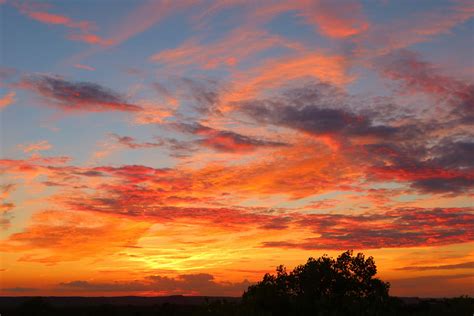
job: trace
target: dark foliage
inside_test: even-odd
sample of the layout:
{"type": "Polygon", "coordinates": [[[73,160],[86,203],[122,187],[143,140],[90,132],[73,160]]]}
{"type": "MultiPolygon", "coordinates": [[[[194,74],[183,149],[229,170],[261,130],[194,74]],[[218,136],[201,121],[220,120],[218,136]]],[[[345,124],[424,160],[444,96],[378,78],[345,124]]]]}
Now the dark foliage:
{"type": "Polygon", "coordinates": [[[352,251],[343,252],[336,260],[326,255],[317,259],[309,258],[306,264],[298,266],[292,271],[288,273],[284,266],[278,266],[276,275],[266,274],[262,281],[250,287],[243,295],[243,305],[247,307],[252,314],[285,315],[379,315],[388,308],[390,299],[388,294],[389,284],[374,277],[377,271],[373,257],[366,258],[362,253],[352,256],[352,251]]]}

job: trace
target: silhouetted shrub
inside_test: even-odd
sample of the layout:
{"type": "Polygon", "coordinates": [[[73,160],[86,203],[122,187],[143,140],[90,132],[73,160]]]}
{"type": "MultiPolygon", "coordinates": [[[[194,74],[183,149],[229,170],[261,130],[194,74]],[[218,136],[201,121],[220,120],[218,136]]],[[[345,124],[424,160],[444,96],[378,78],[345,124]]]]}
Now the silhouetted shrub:
{"type": "Polygon", "coordinates": [[[276,275],[266,274],[261,281],[250,287],[243,295],[243,304],[247,311],[256,315],[379,315],[390,310],[390,299],[388,294],[389,284],[374,277],[377,271],[373,257],[366,258],[362,253],[358,253],[355,257],[350,250],[342,253],[336,260],[326,255],[317,259],[309,258],[306,264],[298,266],[292,271],[288,273],[284,266],[279,266],[276,270],[276,275]]]}

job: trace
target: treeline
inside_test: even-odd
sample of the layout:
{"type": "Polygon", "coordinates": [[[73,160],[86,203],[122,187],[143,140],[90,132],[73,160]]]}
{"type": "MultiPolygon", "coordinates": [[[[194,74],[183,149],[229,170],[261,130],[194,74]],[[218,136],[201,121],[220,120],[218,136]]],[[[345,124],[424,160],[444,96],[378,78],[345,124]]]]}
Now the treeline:
{"type": "MultiPolygon", "coordinates": [[[[107,304],[96,306],[55,307],[51,304],[45,303],[42,298],[33,298],[18,307],[4,308],[0,306],[0,315],[23,316],[117,316],[186,316],[190,315],[203,316],[243,316],[304,315],[336,316],[341,315],[369,315],[362,312],[358,314],[338,311],[322,310],[315,313],[309,313],[296,310],[290,312],[286,309],[283,313],[262,309],[256,310],[254,306],[249,306],[242,303],[230,302],[223,300],[219,300],[199,305],[190,305],[166,303],[149,306],[131,305],[122,306],[107,304]]],[[[465,297],[442,299],[426,299],[414,304],[406,304],[402,300],[392,297],[386,309],[375,315],[399,316],[403,315],[418,316],[442,316],[449,315],[472,316],[474,308],[474,298],[465,297]]]]}

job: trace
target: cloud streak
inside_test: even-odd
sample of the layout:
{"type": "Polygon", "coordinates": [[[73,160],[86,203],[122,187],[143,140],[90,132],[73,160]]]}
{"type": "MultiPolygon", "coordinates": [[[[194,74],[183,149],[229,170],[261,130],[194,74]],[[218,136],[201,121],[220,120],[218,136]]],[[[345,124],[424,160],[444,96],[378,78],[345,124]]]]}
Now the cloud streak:
{"type": "Polygon", "coordinates": [[[246,280],[238,283],[226,282],[219,282],[215,280],[213,275],[205,273],[197,274],[185,274],[174,277],[151,275],[141,280],[129,282],[99,283],[97,282],[93,283],[86,281],[77,281],[63,282],[59,284],[59,288],[63,290],[70,290],[78,292],[126,292],[153,293],[163,295],[200,295],[223,296],[239,296],[251,283],[246,280]]]}
{"type": "Polygon", "coordinates": [[[20,84],[23,88],[30,89],[45,99],[47,103],[49,102],[58,107],[66,111],[84,111],[97,112],[112,111],[133,112],[140,111],[142,107],[127,102],[124,97],[118,93],[113,91],[98,84],[87,82],[72,82],[58,76],[40,75],[26,76],[20,84]]]}

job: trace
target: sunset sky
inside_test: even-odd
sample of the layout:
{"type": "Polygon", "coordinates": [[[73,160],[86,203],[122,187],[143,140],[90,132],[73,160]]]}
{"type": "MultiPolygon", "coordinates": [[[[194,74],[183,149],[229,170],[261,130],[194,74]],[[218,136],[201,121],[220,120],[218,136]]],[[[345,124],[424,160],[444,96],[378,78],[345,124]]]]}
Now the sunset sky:
{"type": "Polygon", "coordinates": [[[474,294],[474,1],[325,0],[253,1],[242,0],[112,1],[28,1],[0,0],[0,232],[0,295],[209,295],[240,296],[245,288],[281,263],[291,268],[306,261],[308,257],[335,256],[348,249],[375,257],[379,278],[391,283],[390,295],[436,297],[474,294]]]}

